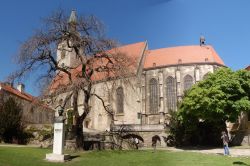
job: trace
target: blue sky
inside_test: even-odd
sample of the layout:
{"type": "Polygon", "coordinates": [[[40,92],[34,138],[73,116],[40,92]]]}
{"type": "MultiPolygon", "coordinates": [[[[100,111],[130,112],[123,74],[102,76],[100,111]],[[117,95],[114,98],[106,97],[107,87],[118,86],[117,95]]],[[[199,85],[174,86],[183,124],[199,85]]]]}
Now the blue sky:
{"type": "MultiPolygon", "coordinates": [[[[14,57],[18,52],[19,45],[34,33],[33,32],[41,26],[41,19],[49,15],[54,11],[60,8],[69,12],[73,9],[77,10],[78,15],[81,14],[88,15],[92,14],[98,17],[106,25],[106,33],[108,37],[118,40],[121,44],[126,44],[148,40],[149,45],[149,49],[186,45],[198,45],[200,35],[205,36],[207,44],[212,45],[224,61],[227,66],[235,70],[244,68],[250,64],[250,5],[250,0],[25,0],[21,1],[17,0],[2,0],[0,7],[0,59],[0,80],[3,81],[12,72],[17,68],[14,62],[14,57]]],[[[32,79],[26,79],[26,90],[34,95],[38,94],[37,86],[32,79]]]]}

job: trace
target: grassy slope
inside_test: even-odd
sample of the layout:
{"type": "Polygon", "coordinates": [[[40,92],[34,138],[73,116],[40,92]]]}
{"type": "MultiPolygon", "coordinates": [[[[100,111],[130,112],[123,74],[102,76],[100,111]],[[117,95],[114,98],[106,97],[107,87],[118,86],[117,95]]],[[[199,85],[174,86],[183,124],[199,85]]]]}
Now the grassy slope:
{"type": "Polygon", "coordinates": [[[71,161],[64,163],[50,163],[44,160],[46,153],[50,153],[52,151],[47,149],[31,148],[0,147],[0,166],[38,166],[59,165],[82,166],[146,166],[151,166],[155,165],[160,166],[167,165],[171,166],[172,165],[194,166],[207,165],[211,166],[230,165],[250,165],[250,159],[246,158],[237,158],[224,156],[212,155],[200,154],[198,153],[182,152],[156,151],[154,154],[152,151],[111,151],[89,152],[85,152],[70,154],[74,156],[78,156],[71,161]]]}

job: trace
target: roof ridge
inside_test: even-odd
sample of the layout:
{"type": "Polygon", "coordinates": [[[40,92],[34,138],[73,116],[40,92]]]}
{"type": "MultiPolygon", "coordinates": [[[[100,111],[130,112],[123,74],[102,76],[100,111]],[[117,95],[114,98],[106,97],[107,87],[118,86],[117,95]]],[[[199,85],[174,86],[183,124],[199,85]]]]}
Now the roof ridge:
{"type": "Polygon", "coordinates": [[[187,46],[180,46],[164,48],[156,49],[154,50],[150,50],[144,65],[144,68],[152,68],[155,64],[156,66],[155,67],[170,65],[178,64],[180,59],[182,60],[182,64],[204,63],[215,63],[219,65],[225,66],[224,62],[223,61],[220,57],[215,50],[212,45],[206,45],[202,46],[198,45],[189,45],[187,46]]]}
{"type": "Polygon", "coordinates": [[[211,45],[206,45],[202,46],[198,45],[180,45],[182,46],[177,46],[165,47],[161,48],[151,49],[148,51],[155,51],[163,49],[172,49],[177,48],[175,49],[182,47],[186,48],[189,47],[208,47],[208,48],[212,47],[213,49],[213,46],[211,45]]]}

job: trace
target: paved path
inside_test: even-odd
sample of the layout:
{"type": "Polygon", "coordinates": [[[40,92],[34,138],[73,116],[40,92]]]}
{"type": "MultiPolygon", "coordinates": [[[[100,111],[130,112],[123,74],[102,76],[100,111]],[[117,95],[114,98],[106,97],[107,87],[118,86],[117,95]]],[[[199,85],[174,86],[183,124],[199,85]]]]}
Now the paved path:
{"type": "Polygon", "coordinates": [[[38,145],[25,145],[11,144],[1,144],[0,142],[0,147],[41,147],[38,145]]]}
{"type": "MultiPolygon", "coordinates": [[[[163,148],[161,147],[156,149],[160,150],[158,149],[163,150],[177,151],[182,152],[180,151],[194,152],[207,154],[211,154],[222,155],[224,154],[224,152],[223,148],[219,148],[203,149],[181,149],[170,147],[163,148]]],[[[248,150],[247,148],[245,149],[229,148],[230,154],[230,156],[235,157],[250,157],[250,146],[248,150]]],[[[142,148],[145,149],[153,149],[151,148],[142,148]]]]}
{"type": "MultiPolygon", "coordinates": [[[[168,150],[179,151],[185,151],[196,152],[208,154],[212,154],[223,155],[224,153],[224,152],[223,148],[219,148],[207,149],[192,149],[188,150],[184,149],[168,148],[167,148],[168,150]]],[[[250,149],[243,149],[229,148],[230,154],[231,156],[236,157],[243,156],[247,157],[250,157],[250,149]]]]}

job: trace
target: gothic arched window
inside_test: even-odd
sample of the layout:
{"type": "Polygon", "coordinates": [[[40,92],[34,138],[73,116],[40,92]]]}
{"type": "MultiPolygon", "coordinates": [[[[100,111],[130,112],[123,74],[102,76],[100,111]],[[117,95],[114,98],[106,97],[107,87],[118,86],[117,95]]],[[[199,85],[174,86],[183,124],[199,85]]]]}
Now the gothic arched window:
{"type": "Polygon", "coordinates": [[[116,93],[116,103],[117,113],[123,113],[124,111],[124,96],[123,89],[124,88],[121,87],[117,88],[116,93]]]}
{"type": "Polygon", "coordinates": [[[187,74],[184,78],[184,90],[186,90],[190,89],[193,84],[193,80],[192,76],[188,75],[187,74]]]}
{"type": "Polygon", "coordinates": [[[158,97],[159,99],[158,94],[158,87],[157,83],[158,84],[156,79],[152,78],[149,83],[150,100],[150,113],[157,113],[158,111],[158,97]]]}
{"type": "Polygon", "coordinates": [[[174,78],[170,76],[168,78],[167,76],[166,83],[166,89],[167,105],[168,111],[174,111],[176,108],[177,99],[176,98],[176,82],[174,78]]]}

